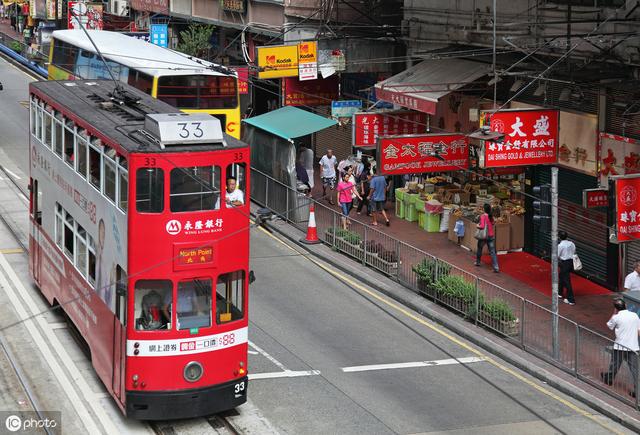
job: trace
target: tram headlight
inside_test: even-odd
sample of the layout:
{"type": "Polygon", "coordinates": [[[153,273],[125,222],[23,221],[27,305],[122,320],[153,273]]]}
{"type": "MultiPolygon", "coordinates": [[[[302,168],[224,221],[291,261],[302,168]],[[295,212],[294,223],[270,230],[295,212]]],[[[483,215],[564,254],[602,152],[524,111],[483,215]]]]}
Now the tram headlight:
{"type": "Polygon", "coordinates": [[[198,362],[192,361],[187,363],[184,369],[183,375],[186,381],[191,382],[195,382],[199,380],[202,376],[204,371],[202,365],[198,362]]]}

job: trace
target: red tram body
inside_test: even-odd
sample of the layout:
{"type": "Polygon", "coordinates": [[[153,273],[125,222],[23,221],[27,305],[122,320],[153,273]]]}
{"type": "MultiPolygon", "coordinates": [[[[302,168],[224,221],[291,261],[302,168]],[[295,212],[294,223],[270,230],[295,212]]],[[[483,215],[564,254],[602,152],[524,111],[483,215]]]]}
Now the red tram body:
{"type": "Polygon", "coordinates": [[[146,420],[185,418],[207,415],[236,407],[247,400],[249,206],[249,146],[221,132],[219,121],[207,114],[185,114],[124,84],[115,94],[113,82],[101,81],[39,82],[30,84],[30,190],[31,194],[30,273],[49,302],[60,304],[88,344],[94,369],[124,413],[129,417],[146,420]]]}

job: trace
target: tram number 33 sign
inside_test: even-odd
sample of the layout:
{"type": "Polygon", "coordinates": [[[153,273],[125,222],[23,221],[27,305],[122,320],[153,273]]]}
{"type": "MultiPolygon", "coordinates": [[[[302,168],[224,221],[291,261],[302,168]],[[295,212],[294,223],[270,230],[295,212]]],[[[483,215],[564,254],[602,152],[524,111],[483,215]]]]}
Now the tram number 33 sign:
{"type": "Polygon", "coordinates": [[[640,239],[640,204],[638,200],[640,188],[640,176],[629,178],[619,178],[615,180],[616,206],[616,215],[617,237],[619,242],[631,241],[640,239]]]}

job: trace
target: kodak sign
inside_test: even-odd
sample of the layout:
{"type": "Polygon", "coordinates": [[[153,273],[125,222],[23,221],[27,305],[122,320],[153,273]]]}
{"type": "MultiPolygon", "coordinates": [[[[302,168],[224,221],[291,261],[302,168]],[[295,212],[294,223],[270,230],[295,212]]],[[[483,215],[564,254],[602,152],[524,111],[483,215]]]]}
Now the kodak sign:
{"type": "Polygon", "coordinates": [[[281,46],[273,46],[257,47],[257,60],[259,69],[258,78],[270,78],[293,77],[298,76],[298,45],[285,45],[281,46]]]}
{"type": "Polygon", "coordinates": [[[301,81],[317,79],[317,45],[315,41],[299,42],[298,49],[299,73],[298,77],[301,81]]]}

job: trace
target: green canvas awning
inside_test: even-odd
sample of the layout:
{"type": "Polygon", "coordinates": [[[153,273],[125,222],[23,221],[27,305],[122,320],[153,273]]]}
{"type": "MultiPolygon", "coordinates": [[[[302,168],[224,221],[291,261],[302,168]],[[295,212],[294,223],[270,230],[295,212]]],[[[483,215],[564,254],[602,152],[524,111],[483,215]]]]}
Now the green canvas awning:
{"type": "Polygon", "coordinates": [[[292,106],[286,106],[265,114],[243,120],[246,123],[266,131],[272,134],[288,140],[314,133],[337,124],[335,121],[292,106]]]}

